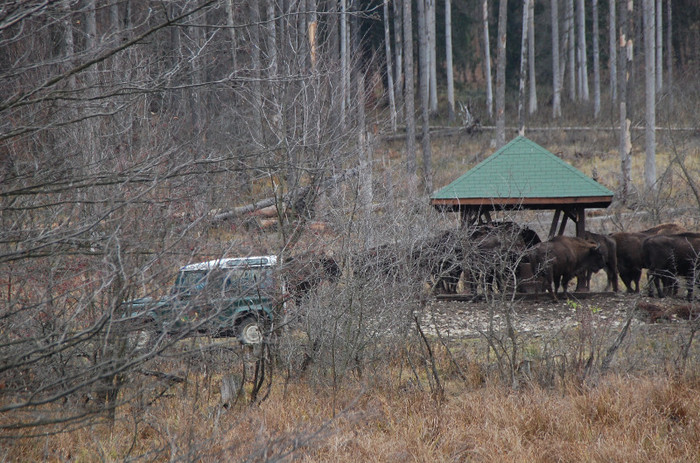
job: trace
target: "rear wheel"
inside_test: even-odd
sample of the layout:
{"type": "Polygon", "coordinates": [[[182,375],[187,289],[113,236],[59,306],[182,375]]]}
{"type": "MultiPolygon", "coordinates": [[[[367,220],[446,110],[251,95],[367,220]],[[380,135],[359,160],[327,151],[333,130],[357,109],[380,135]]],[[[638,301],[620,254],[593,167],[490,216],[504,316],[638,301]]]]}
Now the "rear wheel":
{"type": "Polygon", "coordinates": [[[263,319],[250,315],[243,318],[243,319],[238,326],[237,332],[238,338],[242,344],[246,344],[253,345],[262,343],[263,339],[264,327],[263,319]]]}

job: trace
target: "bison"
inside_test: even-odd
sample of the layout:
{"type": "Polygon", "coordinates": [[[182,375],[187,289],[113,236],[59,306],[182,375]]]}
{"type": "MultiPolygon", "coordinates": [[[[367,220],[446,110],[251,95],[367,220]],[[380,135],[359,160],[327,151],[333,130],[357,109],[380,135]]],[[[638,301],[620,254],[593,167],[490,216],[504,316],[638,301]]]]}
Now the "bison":
{"type": "Polygon", "coordinates": [[[286,278],[289,292],[297,304],[311,291],[324,281],[333,282],[337,282],[342,275],[342,270],[340,266],[332,256],[322,253],[318,253],[309,251],[295,256],[287,257],[283,268],[286,278]]]}
{"type": "Polygon", "coordinates": [[[536,232],[513,222],[493,222],[486,224],[481,224],[470,231],[469,238],[464,246],[464,275],[472,295],[476,296],[480,285],[485,294],[497,288],[502,292],[509,286],[505,283],[517,275],[519,264],[522,260],[527,250],[540,243],[540,239],[536,232]]]}
{"type": "Polygon", "coordinates": [[[605,266],[605,259],[599,243],[582,239],[577,237],[557,236],[548,241],[541,243],[534,247],[527,256],[536,276],[541,276],[546,282],[546,286],[555,300],[560,285],[564,294],[566,295],[569,281],[576,275],[587,270],[600,269],[605,266]]]}
{"type": "Polygon", "coordinates": [[[617,247],[617,255],[618,271],[619,275],[626,287],[628,293],[638,293],[643,266],[642,257],[642,243],[648,236],[670,234],[683,232],[685,229],[679,225],[674,223],[666,223],[638,232],[625,232],[613,233],[610,237],[614,239],[617,247]]]}
{"type": "MultiPolygon", "coordinates": [[[[611,287],[614,292],[618,292],[618,274],[617,251],[617,246],[615,240],[608,236],[586,231],[580,237],[587,240],[598,243],[605,260],[605,264],[603,268],[605,270],[607,277],[606,291],[611,287]]],[[[591,268],[585,270],[579,275],[577,275],[577,290],[585,289],[590,291],[590,281],[592,274],[599,270],[591,268]]]]}
{"type": "Polygon", "coordinates": [[[685,277],[686,283],[688,300],[692,300],[694,286],[698,281],[697,273],[700,268],[700,233],[681,233],[670,235],[656,235],[648,237],[642,242],[642,252],[643,266],[648,269],[649,281],[649,296],[653,298],[653,290],[656,289],[657,295],[660,299],[672,292],[677,292],[677,277],[685,277]]]}

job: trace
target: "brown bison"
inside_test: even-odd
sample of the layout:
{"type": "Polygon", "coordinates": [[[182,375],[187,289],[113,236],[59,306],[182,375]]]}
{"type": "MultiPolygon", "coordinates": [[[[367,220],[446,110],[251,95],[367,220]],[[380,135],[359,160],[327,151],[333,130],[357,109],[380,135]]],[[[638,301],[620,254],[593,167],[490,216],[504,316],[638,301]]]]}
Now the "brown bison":
{"type": "Polygon", "coordinates": [[[557,236],[548,241],[539,244],[529,253],[528,258],[536,276],[541,276],[546,283],[546,287],[555,299],[560,285],[564,294],[567,295],[567,285],[574,276],[589,269],[599,270],[605,266],[605,258],[601,250],[600,244],[577,237],[557,236]]]}
{"type": "Polygon", "coordinates": [[[471,294],[476,297],[478,292],[478,287],[482,288],[484,295],[498,288],[502,292],[513,286],[507,283],[517,275],[519,265],[527,250],[540,243],[540,239],[536,232],[513,222],[504,221],[478,225],[469,233],[469,238],[463,245],[465,283],[469,286],[471,294]]]}
{"type": "Polygon", "coordinates": [[[340,266],[332,256],[323,253],[319,253],[308,251],[295,256],[288,257],[285,261],[283,268],[284,273],[289,292],[297,304],[311,291],[318,286],[324,281],[333,282],[337,282],[342,275],[342,270],[340,266]]]}
{"type": "Polygon", "coordinates": [[[679,225],[674,223],[666,223],[638,232],[625,232],[613,233],[610,237],[614,239],[617,247],[617,256],[618,272],[629,293],[635,293],[639,292],[639,282],[641,278],[643,265],[642,258],[642,243],[647,237],[655,235],[664,235],[684,232],[686,230],[679,225]]]}
{"type": "Polygon", "coordinates": [[[657,235],[646,238],[642,244],[642,252],[643,266],[648,269],[649,281],[649,296],[653,298],[653,289],[656,288],[657,296],[661,298],[668,294],[677,292],[677,278],[682,277],[686,279],[687,295],[688,300],[692,299],[694,286],[698,281],[697,273],[700,268],[700,233],[681,233],[670,235],[657,235]]]}
{"type": "MultiPolygon", "coordinates": [[[[605,270],[607,277],[606,291],[612,288],[613,292],[618,292],[618,274],[617,251],[617,246],[615,240],[608,236],[586,231],[580,237],[587,240],[598,243],[604,258],[605,264],[603,268],[605,270]]],[[[577,290],[590,290],[590,281],[592,274],[601,269],[595,269],[591,268],[585,270],[579,275],[577,275],[577,290]]]]}

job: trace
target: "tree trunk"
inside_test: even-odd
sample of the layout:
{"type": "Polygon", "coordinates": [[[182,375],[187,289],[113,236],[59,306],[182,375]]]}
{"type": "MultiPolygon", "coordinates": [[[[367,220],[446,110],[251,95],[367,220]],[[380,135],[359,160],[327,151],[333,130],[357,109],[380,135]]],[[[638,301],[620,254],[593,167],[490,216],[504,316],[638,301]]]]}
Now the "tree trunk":
{"type": "Polygon", "coordinates": [[[341,128],[346,128],[346,117],[348,97],[349,77],[349,64],[348,43],[349,39],[348,32],[348,24],[347,5],[346,0],[340,0],[340,45],[341,67],[341,106],[340,110],[341,128]]]}
{"type": "Polygon", "coordinates": [[[396,133],[396,107],[394,95],[394,85],[392,68],[393,64],[391,48],[390,19],[389,14],[389,0],[384,0],[383,7],[384,30],[386,63],[387,81],[387,93],[389,98],[390,108],[390,118],[392,133],[396,133]]]}
{"type": "Polygon", "coordinates": [[[529,18],[530,6],[529,8],[530,0],[523,0],[522,34],[521,39],[520,68],[519,88],[518,99],[518,135],[525,136],[525,111],[524,107],[525,101],[525,88],[527,77],[528,37],[529,18]]]}
{"type": "MultiPolygon", "coordinates": [[[[237,62],[237,47],[236,32],[234,18],[234,0],[227,0],[225,4],[227,16],[227,30],[229,35],[230,43],[229,49],[231,54],[231,67],[234,72],[238,69],[237,62]]],[[[270,4],[272,0],[268,0],[268,4],[270,4]]]]}
{"type": "Polygon", "coordinates": [[[609,63],[608,61],[611,100],[613,103],[617,103],[617,65],[618,67],[617,58],[617,37],[616,26],[617,28],[616,19],[616,10],[617,4],[616,0],[609,0],[609,27],[608,31],[609,37],[609,63]]]}
{"type": "Polygon", "coordinates": [[[395,98],[397,102],[397,117],[400,117],[403,100],[402,90],[403,88],[403,62],[402,25],[402,12],[400,2],[394,1],[392,2],[394,17],[394,39],[396,60],[395,65],[395,98]]]}
{"type": "Polygon", "coordinates": [[[551,0],[552,44],[552,86],[553,90],[552,109],[552,115],[554,119],[561,117],[561,93],[559,53],[559,25],[558,0],[551,0]]]}
{"type": "Polygon", "coordinates": [[[483,0],[482,3],[483,25],[484,43],[485,76],[486,80],[486,99],[487,109],[489,117],[493,117],[493,99],[492,78],[489,31],[489,13],[488,0],[483,0]]]}
{"type": "Polygon", "coordinates": [[[404,88],[405,115],[406,125],[406,168],[409,178],[409,182],[415,182],[416,170],[415,122],[414,93],[413,49],[412,26],[412,19],[411,2],[407,1],[403,3],[403,23],[404,65],[404,77],[405,81],[404,88]]]}
{"type": "MultiPolygon", "coordinates": [[[[355,90],[357,105],[358,131],[358,144],[360,152],[359,159],[359,188],[358,195],[360,210],[363,217],[363,224],[369,224],[369,220],[371,212],[373,196],[372,187],[372,172],[371,165],[372,155],[371,144],[368,139],[370,133],[366,130],[365,113],[365,104],[364,75],[362,70],[355,66],[355,82],[356,86],[355,90]]],[[[367,232],[367,237],[371,234],[367,232]]]]}
{"type": "Polygon", "coordinates": [[[419,46],[419,91],[421,107],[422,135],[423,173],[423,182],[424,190],[429,193],[432,189],[431,153],[429,123],[430,102],[429,98],[430,74],[431,65],[430,60],[429,27],[430,15],[423,0],[418,0],[417,5],[418,32],[419,46]]]}
{"type": "Polygon", "coordinates": [[[455,107],[454,84],[453,70],[452,47],[451,14],[451,0],[445,0],[445,38],[446,60],[447,88],[448,110],[448,118],[449,122],[455,122],[455,107]]]}
{"type": "Polygon", "coordinates": [[[567,47],[568,61],[569,97],[571,101],[577,101],[576,74],[576,40],[574,18],[574,0],[566,0],[566,23],[567,25],[565,33],[567,37],[566,39],[567,47]]]}
{"type": "Polygon", "coordinates": [[[529,0],[528,27],[528,53],[529,71],[528,75],[529,81],[529,105],[528,109],[530,115],[537,111],[536,71],[535,54],[535,38],[534,15],[534,6],[535,0],[529,0]]]}
{"type": "Polygon", "coordinates": [[[620,32],[619,36],[620,50],[619,95],[620,103],[620,147],[621,173],[620,198],[622,203],[626,204],[630,195],[631,179],[631,148],[630,121],[627,114],[628,110],[628,88],[630,74],[629,71],[632,65],[632,49],[633,41],[629,35],[629,18],[633,13],[633,1],[620,1],[620,32]]]}
{"type": "Polygon", "coordinates": [[[577,18],[578,22],[577,26],[578,38],[578,45],[577,49],[579,73],[579,81],[580,89],[579,93],[583,101],[590,101],[587,68],[587,52],[586,41],[585,18],[585,4],[584,0],[577,0],[577,18]]]}
{"type": "Polygon", "coordinates": [[[673,102],[673,54],[672,31],[672,0],[667,0],[666,37],[666,52],[667,74],[667,88],[669,89],[670,103],[672,108],[673,102]]]}
{"type": "Polygon", "coordinates": [[[254,114],[251,127],[253,138],[259,137],[262,133],[262,119],[263,115],[262,108],[263,101],[261,83],[261,71],[262,67],[261,62],[260,39],[259,26],[260,28],[260,7],[258,2],[251,2],[249,6],[250,36],[250,48],[251,68],[250,73],[252,77],[251,88],[252,95],[251,102],[253,107],[251,112],[254,114]]]}
{"type": "Polygon", "coordinates": [[[499,0],[498,36],[497,53],[496,99],[496,147],[499,148],[505,145],[505,83],[506,61],[507,18],[507,0],[499,0]]]}
{"type": "Polygon", "coordinates": [[[656,41],[655,14],[655,0],[644,0],[643,4],[644,8],[644,35],[645,57],[645,92],[646,108],[645,112],[646,116],[645,143],[645,166],[644,170],[645,184],[646,188],[650,190],[656,188],[655,131],[655,107],[656,89],[655,76],[656,70],[655,59],[656,55],[655,50],[656,41]]]}
{"type": "Polygon", "coordinates": [[[436,11],[435,0],[426,0],[426,19],[426,34],[428,38],[429,62],[429,73],[430,83],[429,87],[430,95],[430,114],[438,114],[437,77],[437,52],[436,29],[436,11]]]}
{"type": "Polygon", "coordinates": [[[593,81],[594,103],[594,118],[598,118],[601,110],[600,105],[601,107],[600,68],[599,35],[598,8],[598,0],[592,0],[592,9],[593,23],[592,32],[593,36],[592,40],[593,50],[593,81]]]}
{"type": "Polygon", "coordinates": [[[659,93],[663,87],[663,11],[662,0],[656,0],[655,14],[656,40],[656,56],[655,60],[656,70],[656,92],[659,93]]]}

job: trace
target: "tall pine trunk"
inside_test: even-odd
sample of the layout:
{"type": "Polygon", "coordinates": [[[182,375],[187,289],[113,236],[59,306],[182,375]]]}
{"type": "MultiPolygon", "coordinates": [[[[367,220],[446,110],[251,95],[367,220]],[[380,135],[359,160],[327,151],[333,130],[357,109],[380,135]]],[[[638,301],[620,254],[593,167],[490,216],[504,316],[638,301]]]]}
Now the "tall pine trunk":
{"type": "Polygon", "coordinates": [[[394,16],[394,32],[395,58],[395,97],[397,104],[397,119],[402,114],[401,109],[403,105],[403,96],[402,91],[404,82],[403,71],[403,53],[402,32],[403,28],[402,23],[402,8],[401,3],[393,0],[392,4],[394,16]]]}
{"type": "Polygon", "coordinates": [[[566,26],[566,39],[568,60],[567,61],[568,69],[569,91],[569,98],[572,102],[577,100],[577,91],[576,84],[577,80],[576,75],[576,40],[574,14],[574,0],[566,0],[566,14],[565,18],[566,26]]]}
{"type": "Polygon", "coordinates": [[[609,71],[609,78],[611,101],[616,104],[617,100],[617,94],[618,90],[617,79],[617,68],[618,64],[617,59],[617,48],[618,44],[616,28],[617,28],[616,14],[617,0],[609,0],[608,23],[609,59],[608,63],[609,71]]]}
{"type": "Polygon", "coordinates": [[[430,61],[431,53],[429,39],[429,19],[430,15],[423,0],[418,0],[417,5],[418,32],[419,46],[419,92],[421,108],[422,136],[423,178],[423,184],[425,191],[429,193],[432,189],[431,151],[429,126],[430,98],[429,94],[430,80],[430,69],[432,65],[430,61]]]}
{"type": "Polygon", "coordinates": [[[390,118],[392,133],[396,133],[396,107],[394,95],[394,86],[392,65],[393,65],[391,46],[390,21],[389,12],[389,0],[384,0],[383,5],[384,32],[385,46],[387,81],[387,93],[389,98],[390,108],[390,118]]]}
{"type": "Polygon", "coordinates": [[[661,91],[663,87],[663,13],[662,0],[656,0],[655,13],[655,26],[656,38],[655,42],[656,52],[655,62],[656,68],[656,91],[657,93],[661,91]]]}
{"type": "Polygon", "coordinates": [[[620,109],[619,113],[620,119],[619,153],[620,151],[621,171],[620,198],[622,203],[626,204],[629,198],[631,185],[631,149],[630,120],[628,116],[628,89],[632,65],[633,49],[632,51],[633,40],[629,34],[631,28],[629,23],[633,14],[633,0],[619,2],[620,10],[619,20],[620,28],[619,41],[620,45],[619,100],[620,109]]]}
{"type": "Polygon", "coordinates": [[[489,117],[493,117],[493,95],[492,80],[491,59],[490,48],[489,25],[489,14],[488,0],[483,0],[482,5],[484,44],[485,75],[486,81],[486,99],[487,109],[489,117]]]}
{"type": "Polygon", "coordinates": [[[430,113],[434,114],[438,114],[437,76],[437,51],[436,28],[436,11],[435,0],[426,0],[426,34],[428,39],[429,75],[429,80],[430,113]]]}
{"type": "Polygon", "coordinates": [[[577,48],[578,66],[579,72],[578,76],[579,80],[579,93],[583,101],[590,101],[588,79],[587,56],[586,35],[585,22],[585,4],[584,0],[577,0],[576,15],[577,20],[578,44],[577,48]]]}
{"type": "Polygon", "coordinates": [[[452,47],[452,40],[451,7],[451,0],[445,0],[445,39],[446,59],[447,89],[448,111],[448,118],[449,122],[454,122],[455,118],[455,107],[454,84],[453,68],[452,47]]]}
{"type": "Polygon", "coordinates": [[[534,114],[537,110],[536,72],[535,53],[535,37],[534,14],[534,6],[535,0],[529,0],[528,27],[528,58],[529,70],[528,74],[529,86],[529,104],[528,108],[529,114],[534,114]]]}
{"type": "Polygon", "coordinates": [[[553,89],[552,110],[552,114],[553,118],[557,118],[561,117],[561,79],[559,57],[560,59],[559,38],[559,23],[558,0],[551,0],[551,5],[552,41],[552,85],[553,89]]]}
{"type": "Polygon", "coordinates": [[[528,54],[528,40],[529,14],[530,10],[529,5],[531,0],[523,0],[522,34],[521,39],[520,68],[519,88],[518,99],[518,135],[525,136],[525,89],[527,78],[527,72],[528,68],[527,64],[528,54]]]}
{"type": "Polygon", "coordinates": [[[349,77],[349,53],[348,48],[349,36],[348,25],[347,0],[340,0],[340,43],[341,79],[341,98],[340,117],[341,127],[345,129],[346,123],[346,116],[348,101],[349,77]]]}
{"type": "Polygon", "coordinates": [[[667,87],[669,90],[671,108],[673,104],[673,54],[672,31],[672,0],[667,0],[666,35],[666,45],[667,83],[667,87]]]}
{"type": "Polygon", "coordinates": [[[507,0],[499,0],[498,34],[497,55],[496,88],[496,147],[499,148],[505,144],[505,83],[506,61],[507,18],[507,0]]]}
{"type": "Polygon", "coordinates": [[[598,9],[598,0],[592,0],[592,8],[593,24],[592,28],[593,64],[593,82],[594,104],[594,117],[598,119],[601,109],[601,105],[600,70],[600,59],[599,32],[598,9]]]}
{"type": "Polygon", "coordinates": [[[414,183],[416,174],[416,155],[415,132],[414,82],[413,55],[412,19],[411,2],[407,1],[403,3],[403,31],[404,77],[405,81],[404,90],[406,130],[406,168],[409,178],[409,182],[414,183]]]}
{"type": "Polygon", "coordinates": [[[655,188],[656,184],[656,165],[655,152],[656,148],[655,139],[655,113],[656,85],[655,78],[656,68],[655,61],[656,55],[655,51],[656,39],[655,16],[655,0],[643,0],[644,13],[644,37],[645,59],[645,119],[646,123],[645,134],[645,165],[644,170],[645,184],[646,188],[650,190],[655,188]]]}

